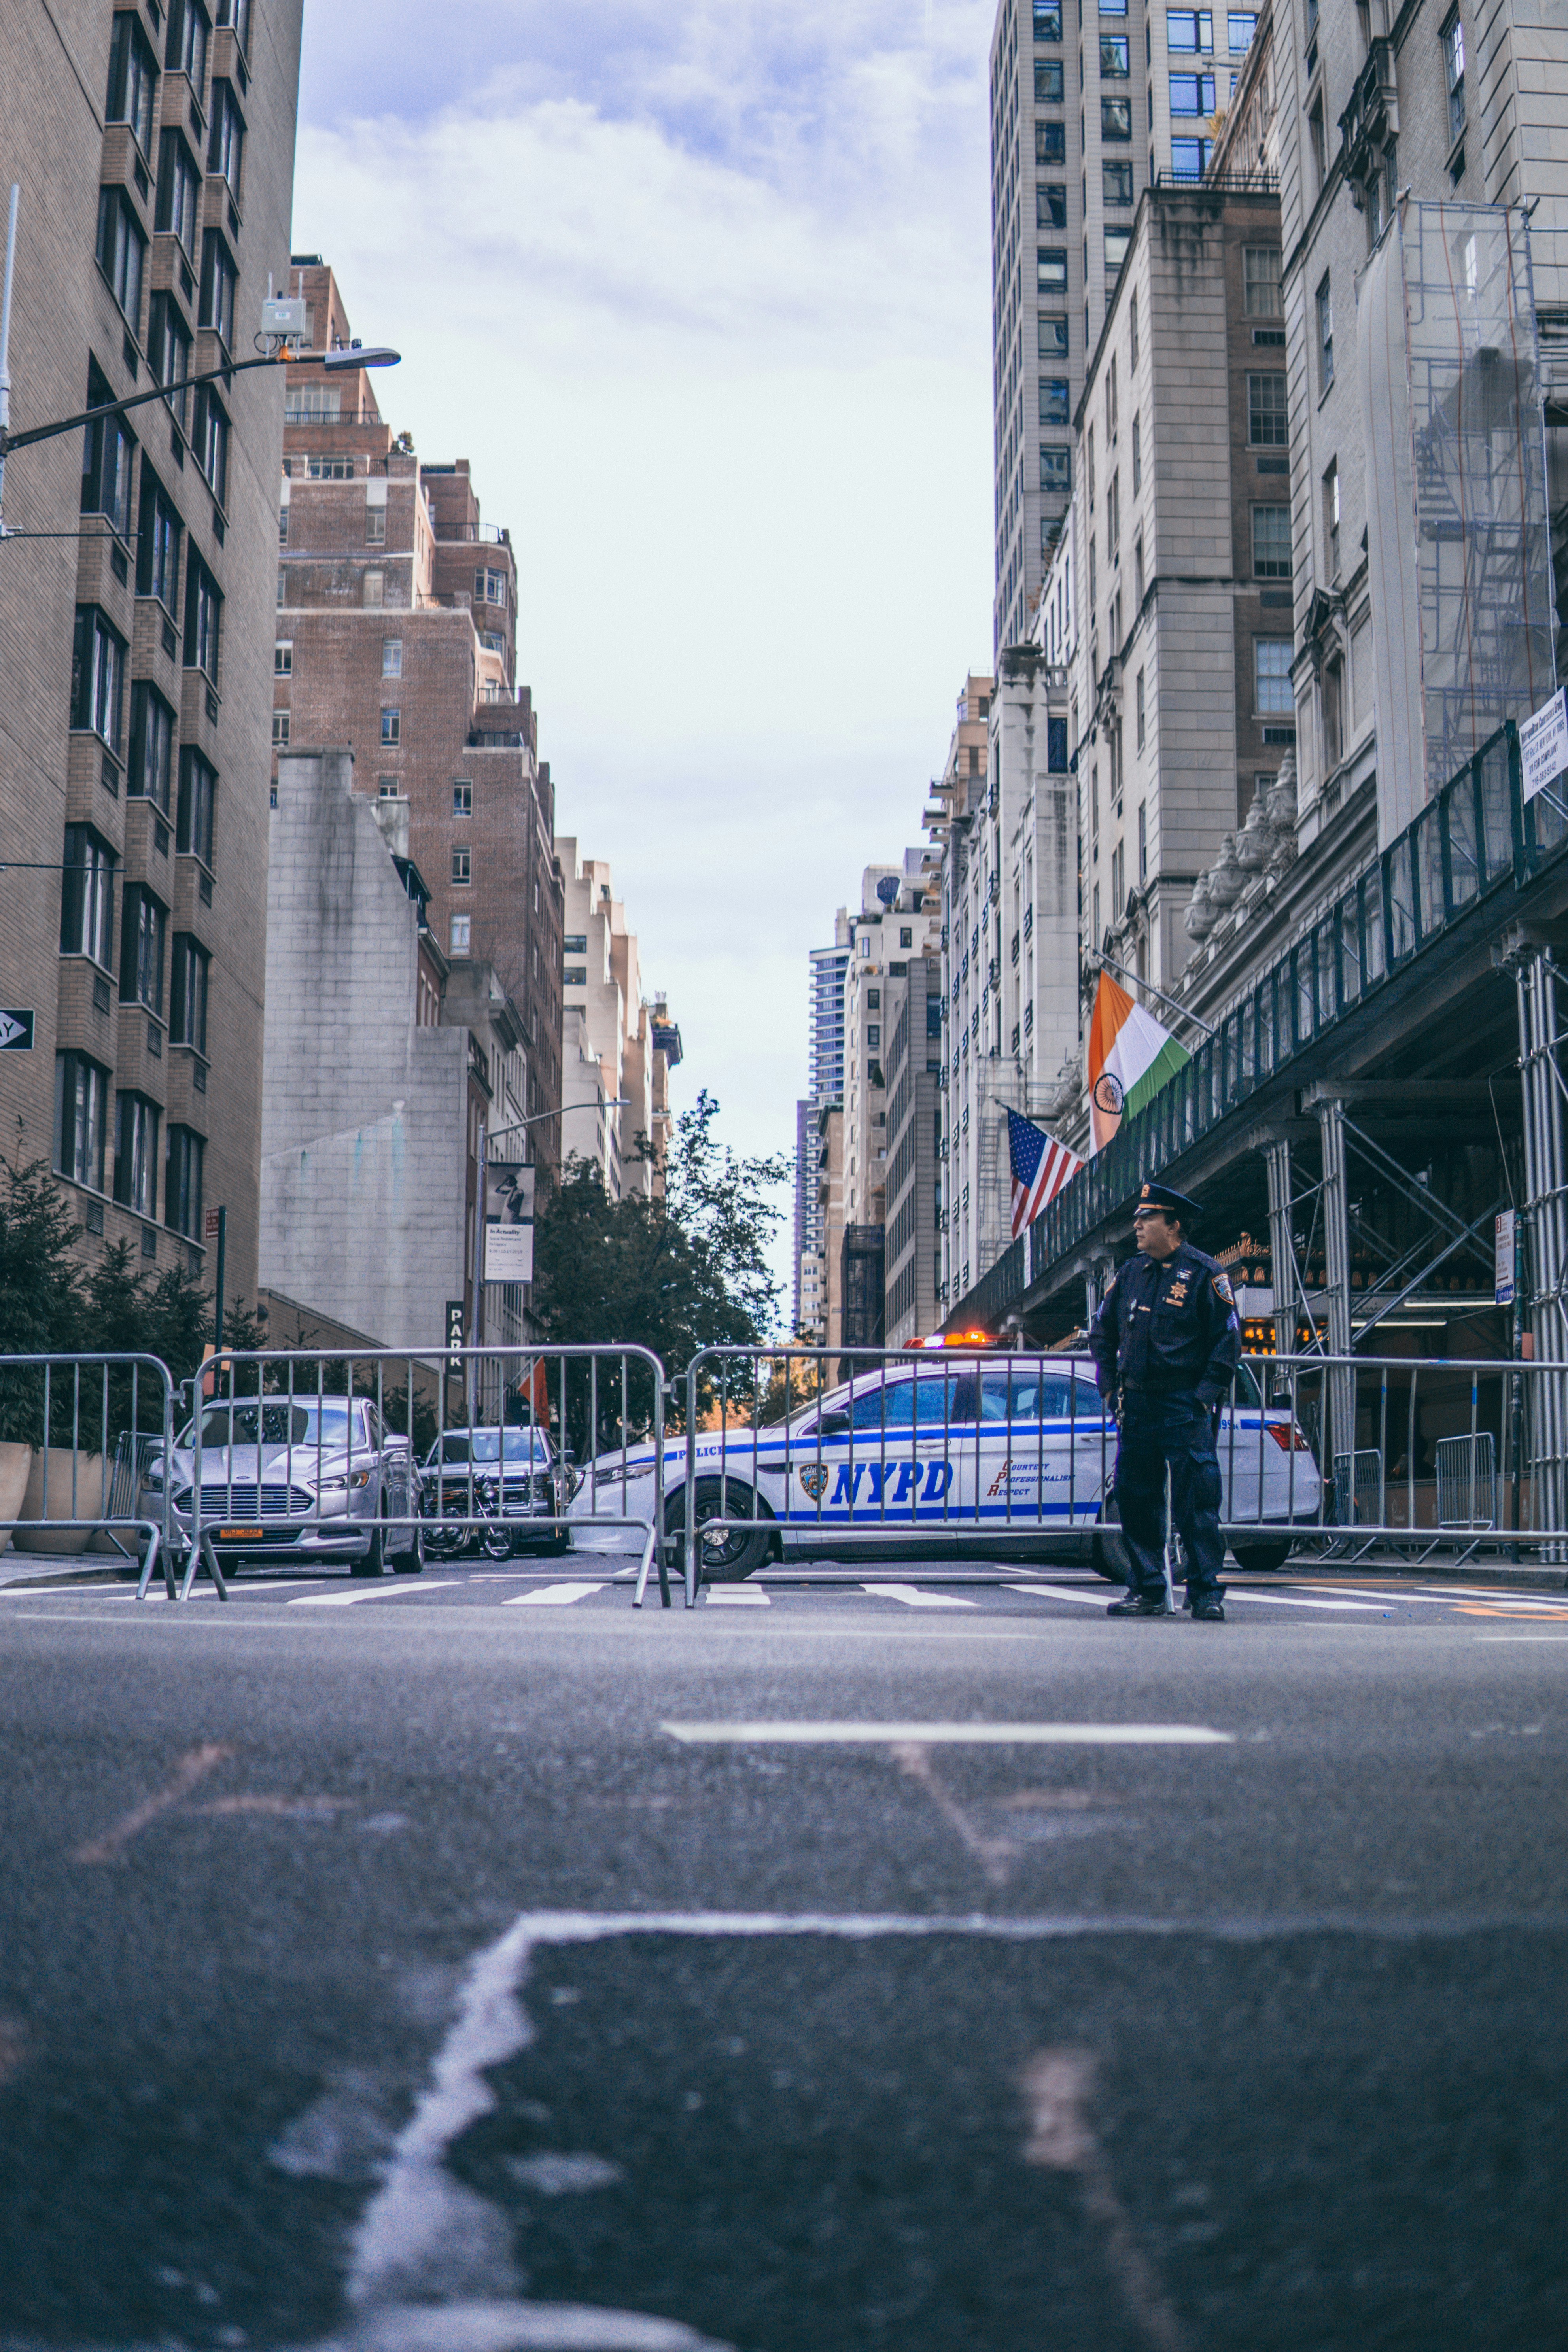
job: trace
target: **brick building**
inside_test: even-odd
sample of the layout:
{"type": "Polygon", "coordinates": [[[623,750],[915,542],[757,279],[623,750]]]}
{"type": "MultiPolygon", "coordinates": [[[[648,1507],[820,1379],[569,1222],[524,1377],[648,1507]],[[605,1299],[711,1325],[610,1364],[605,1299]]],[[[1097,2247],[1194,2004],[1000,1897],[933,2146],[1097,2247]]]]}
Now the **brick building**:
{"type": "MultiPolygon", "coordinates": [[[[345,746],[354,753],[356,791],[407,803],[410,855],[431,889],[430,926],[455,970],[470,959],[489,964],[523,1019],[528,1118],[561,1105],[563,885],[553,839],[553,795],[548,763],[539,761],[537,719],[528,688],[517,686],[515,557],[509,532],[482,521],[467,460],[428,465],[380,416],[369,374],[352,372],[329,383],[308,366],[290,373],[279,505],[273,729],[275,754],[305,746],[345,746]]],[[[313,347],[339,347],[353,339],[332,271],[316,256],[295,256],[289,291],[305,299],[313,347]]],[[[559,1163],[558,1123],[546,1115],[529,1129],[528,1150],[550,1175],[559,1163]]]]}
{"type": "Polygon", "coordinates": [[[0,184],[23,188],[10,356],[15,432],[170,385],[124,417],[14,453],[5,476],[6,531],[0,568],[0,807],[9,870],[0,879],[0,1003],[33,1014],[32,1048],[0,1055],[0,1129],[8,1159],[52,1159],[91,1250],[124,1239],[154,1269],[176,1261],[206,1274],[204,1209],[228,1207],[227,1287],[250,1297],[256,1283],[268,812],[265,720],[283,382],[260,369],[194,389],[181,380],[250,356],[268,276],[284,274],[292,184],[301,0],[216,1],[78,2],[67,22],[36,0],[5,10],[7,86],[25,95],[0,124],[0,184]]]}

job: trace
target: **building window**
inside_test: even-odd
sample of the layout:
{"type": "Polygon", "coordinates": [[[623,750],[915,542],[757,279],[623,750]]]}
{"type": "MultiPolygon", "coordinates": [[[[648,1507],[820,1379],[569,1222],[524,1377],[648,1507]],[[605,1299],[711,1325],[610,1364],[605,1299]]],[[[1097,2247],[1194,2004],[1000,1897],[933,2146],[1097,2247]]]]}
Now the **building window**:
{"type": "Polygon", "coordinates": [[[1247,374],[1248,433],[1249,445],[1255,447],[1287,447],[1289,443],[1289,421],[1286,376],[1283,372],[1247,374]]]}
{"type": "Polygon", "coordinates": [[[1145,591],[1145,568],[1143,541],[1141,532],[1134,541],[1134,577],[1135,597],[1141,609],[1145,591]]]}
{"type": "Polygon", "coordinates": [[[197,388],[194,433],[194,448],[198,466],[220,508],[226,503],[230,424],[214,386],[208,385],[197,388]]]}
{"type": "Polygon", "coordinates": [[[868,1049],[874,1050],[879,1048],[880,1037],[880,1027],[879,1024],[868,1024],[867,1034],[868,1049]]]}
{"type": "Polygon", "coordinates": [[[1291,640],[1258,636],[1254,639],[1255,672],[1255,702],[1257,714],[1294,716],[1294,705],[1290,680],[1291,640]]]}
{"type": "Polygon", "coordinates": [[[867,1003],[869,1010],[879,1010],[880,992],[879,989],[871,989],[868,991],[867,1003]]]}
{"type": "Polygon", "coordinates": [[[1213,49],[1213,19],[1211,10],[1167,10],[1167,48],[1173,52],[1211,54],[1213,49]]]}
{"type": "Polygon", "coordinates": [[[474,597],[476,602],[483,602],[505,608],[508,603],[507,575],[501,571],[487,570],[475,573],[474,597]]]}
{"type": "Polygon", "coordinates": [[[226,181],[233,200],[238,202],[246,126],[231,85],[224,79],[214,83],[212,97],[212,125],[206,169],[226,181]]]}
{"type": "Polygon", "coordinates": [[[1120,272],[1130,248],[1131,234],[1131,228],[1123,226],[1107,226],[1103,231],[1105,264],[1108,280],[1113,280],[1120,272]]]}
{"type": "Polygon", "coordinates": [[[145,158],[153,153],[153,129],[157,63],[134,15],[118,14],[113,20],[105,121],[128,123],[145,158]]]}
{"type": "Polygon", "coordinates": [[[274,749],[284,749],[289,747],[290,741],[291,723],[291,712],[287,709],[275,709],[272,714],[272,725],[271,740],[274,749]]]}
{"type": "Polygon", "coordinates": [[[1342,657],[1336,655],[1325,665],[1322,682],[1322,699],[1325,771],[1330,773],[1341,763],[1343,754],[1342,714],[1343,707],[1343,666],[1342,657]]]}
{"type": "Polygon", "coordinates": [[[172,1043],[190,1046],[205,1056],[207,1049],[207,1021],[209,956],[191,934],[175,934],[171,962],[171,1007],[170,1032],[172,1043]]]}
{"type": "Polygon", "coordinates": [[[1042,425],[1068,425],[1071,421],[1069,381],[1062,378],[1041,378],[1038,386],[1038,402],[1039,422],[1042,425]]]}
{"type": "Polygon", "coordinates": [[[1135,688],[1135,746],[1140,751],[1144,748],[1146,733],[1145,671],[1141,668],[1136,675],[1135,688]]]}
{"type": "Polygon", "coordinates": [[[193,553],[187,567],[184,667],[201,670],[216,687],[218,674],[222,597],[214,579],[199,558],[193,553]]]}
{"type": "Polygon", "coordinates": [[[154,225],[158,232],[174,235],[188,259],[195,261],[200,182],[199,171],[179,130],[165,130],[162,136],[154,225]]]}
{"type": "Polygon", "coordinates": [[[134,215],[130,199],[120,188],[105,188],[100,194],[97,251],[98,263],[134,337],[139,337],[141,296],[143,275],[146,240],[134,215]]]}
{"type": "Polygon", "coordinates": [[[215,841],[216,772],[200,752],[188,747],[182,751],[176,826],[176,848],[182,854],[195,855],[210,871],[216,867],[215,841]]]}
{"type": "Polygon", "coordinates": [[[1137,811],[1137,867],[1138,880],[1141,885],[1146,880],[1148,870],[1147,825],[1147,804],[1140,802],[1137,811]]]}
{"type": "Polygon", "coordinates": [[[226,241],[218,231],[210,228],[205,232],[198,324],[217,334],[227,349],[233,349],[237,270],[226,241]]]}
{"type": "Polygon", "coordinates": [[[1040,182],[1036,188],[1037,205],[1036,225],[1037,230],[1065,228],[1067,221],[1066,186],[1040,182]]]}
{"type": "Polygon", "coordinates": [[[58,1173],[81,1185],[101,1192],[103,1184],[108,1072],[79,1053],[69,1052],[57,1055],[53,1165],[58,1173]]]}
{"type": "Polygon", "coordinates": [[[1042,444],[1039,455],[1039,487],[1053,497],[1064,497],[1072,488],[1072,449],[1049,449],[1042,444]]]}
{"type": "Polygon", "coordinates": [[[911,927],[900,928],[900,948],[904,950],[911,950],[913,943],[913,935],[911,927]]]}
{"type": "Polygon", "coordinates": [[[378,778],[378,797],[382,799],[395,799],[400,797],[400,781],[395,775],[383,775],[378,778]]]}
{"type": "Polygon", "coordinates": [[[1068,319],[1065,313],[1052,313],[1042,311],[1037,314],[1038,358],[1047,362],[1068,357],[1068,319]]]}
{"type": "Polygon", "coordinates": [[[161,1018],[163,1001],[163,971],[166,916],[164,908],[143,886],[128,886],[124,893],[120,994],[121,1003],[140,1004],[161,1018]]]}
{"type": "Polygon", "coordinates": [[[339,422],[342,409],[342,391],[336,386],[289,384],[286,391],[285,424],[316,424],[339,422]]]}
{"type": "Polygon", "coordinates": [[[1246,315],[1257,318],[1278,319],[1281,314],[1280,273],[1281,259],[1279,247],[1246,247],[1243,251],[1245,305],[1246,315]]]}
{"type": "Polygon", "coordinates": [[[149,461],[143,457],[138,537],[137,595],[157,599],[172,615],[177,611],[180,540],[183,530],[177,514],[159,483],[149,461]]]}
{"type": "Polygon", "coordinates": [[[466,956],[470,952],[470,934],[471,918],[466,914],[460,915],[453,914],[449,921],[449,954],[466,956]]]}
{"type": "Polygon", "coordinates": [[[86,956],[105,970],[112,970],[113,882],[117,861],[113,850],[86,825],[72,824],[65,826],[61,908],[60,952],[86,956]]]}
{"type": "Polygon", "coordinates": [[[1118,468],[1111,473],[1107,488],[1106,513],[1106,529],[1108,561],[1117,561],[1119,552],[1120,508],[1120,477],[1118,468]]]}
{"type": "Polygon", "coordinates": [[[1068,772],[1068,722],[1064,717],[1047,717],[1047,772],[1064,774],[1068,772]]]}
{"type": "Polygon", "coordinates": [[[202,1237],[202,1202],[205,1147],[203,1139],[187,1128],[170,1126],[165,1176],[165,1222],[168,1228],[194,1241],[202,1237]]]}
{"type": "Polygon", "coordinates": [[[563,973],[563,987],[585,986],[587,978],[585,966],[564,966],[563,973]]]}
{"type": "Polygon", "coordinates": [[[1232,56],[1245,55],[1249,49],[1256,33],[1257,16],[1253,12],[1227,12],[1227,39],[1229,51],[1232,56]]]}
{"type": "Polygon", "coordinates": [[[308,455],[305,460],[305,479],[312,481],[348,481],[355,478],[355,460],[352,455],[327,453],[308,455]]]}
{"type": "Polygon", "coordinates": [[[117,1097],[117,1124],[113,1196],[117,1202],[149,1220],[156,1215],[156,1176],[160,1115],[158,1107],[137,1093],[122,1092],[117,1097]]]}
{"type": "Polygon", "coordinates": [[[1124,80],[1130,79],[1130,40],[1127,35],[1108,35],[1102,32],[1099,37],[1100,80],[1116,79],[1124,80]]]}
{"type": "Polygon", "coordinates": [[[1043,293],[1065,294],[1068,287],[1068,257],[1065,248],[1037,248],[1037,289],[1043,293]]]}
{"type": "Polygon", "coordinates": [[[1215,110],[1215,77],[1211,74],[1173,73],[1169,77],[1169,94],[1170,110],[1173,116],[1204,117],[1213,114],[1215,110]]]}
{"type": "Polygon", "coordinates": [[[1212,156],[1213,142],[1207,138],[1194,137],[1173,137],[1172,142],[1173,176],[1182,183],[1199,183],[1207,169],[1212,156]]]}
{"type": "Polygon", "coordinates": [[[1341,560],[1341,509],[1340,481],[1336,460],[1330,465],[1323,478],[1324,524],[1329,561],[1329,576],[1331,581],[1338,577],[1341,560]]]}
{"type": "Polygon", "coordinates": [[[1458,142],[1466,126],[1465,53],[1462,20],[1457,9],[1444,25],[1441,34],[1448,100],[1449,142],[1458,142]]]}
{"type": "Polygon", "coordinates": [[[471,881],[471,850],[466,846],[454,846],[451,852],[451,882],[455,887],[468,887],[471,881]]]}
{"type": "Polygon", "coordinates": [[[1325,390],[1332,383],[1334,373],[1331,293],[1330,276],[1325,275],[1317,290],[1316,308],[1321,387],[1325,390]]]}
{"type": "Polygon", "coordinates": [[[385,678],[397,678],[402,677],[403,653],[403,641],[399,638],[384,638],[383,643],[382,676],[385,678]]]}
{"type": "Polygon", "coordinates": [[[401,709],[383,708],[380,714],[381,730],[380,740],[384,748],[398,747],[401,740],[401,709]]]}
{"type": "Polygon", "coordinates": [[[292,641],[275,641],[275,677],[289,677],[292,674],[292,641]]]}
{"type": "Polygon", "coordinates": [[[587,950],[587,936],[584,935],[568,935],[563,938],[563,953],[568,956],[574,955],[585,956],[587,950]]]}
{"type": "Polygon", "coordinates": [[[1101,136],[1104,140],[1130,143],[1132,134],[1131,97],[1102,95],[1100,100],[1101,136]]]}
{"type": "Polygon", "coordinates": [[[279,509],[279,542],[280,546],[287,545],[289,538],[289,504],[286,501],[281,501],[279,509]]]}
{"type": "Polygon", "coordinates": [[[175,713],[155,688],[142,680],[132,685],[128,765],[128,794],[150,799],[166,818],[171,811],[175,713]]]}
{"type": "Polygon", "coordinates": [[[363,575],[362,593],[363,604],[368,608],[380,608],[384,603],[384,573],[378,569],[367,569],[363,575]]]}
{"type": "Polygon", "coordinates": [[[185,73],[199,100],[205,85],[211,20],[199,0],[171,0],[165,64],[168,70],[185,73]]]}
{"type": "MultiPolygon", "coordinates": [[[[134,441],[122,417],[103,417],[86,427],[79,509],[85,514],[102,514],[121,539],[129,535],[134,441]]],[[[89,375],[88,404],[91,406],[106,404],[113,397],[108,383],[93,368],[89,375]]]]}
{"type": "Polygon", "coordinates": [[[121,755],[126,646],[96,607],[85,606],[77,610],[73,652],[72,729],[96,733],[117,758],[121,755]]]}
{"type": "Polygon", "coordinates": [[[1058,60],[1036,60],[1034,66],[1034,92],[1036,104],[1062,104],[1065,97],[1063,63],[1058,60]]]}
{"type": "Polygon", "coordinates": [[[385,541],[386,509],[384,503],[367,504],[365,541],[369,545],[383,545],[385,541]]]}
{"type": "Polygon", "coordinates": [[[1061,42],[1062,37],[1062,12],[1061,0],[1033,0],[1033,31],[1036,41],[1061,42]]]}
{"type": "MultiPolygon", "coordinates": [[[[1035,127],[1035,160],[1037,167],[1063,167],[1066,162],[1065,124],[1059,120],[1037,121],[1035,127]]],[[[1042,219],[1037,225],[1046,226],[1042,219]]]]}
{"type": "Polygon", "coordinates": [[[458,818],[471,817],[473,785],[469,781],[459,781],[453,783],[453,816],[458,818]]]}
{"type": "Polygon", "coordinates": [[[1309,112],[1308,121],[1310,148],[1312,156],[1317,191],[1321,191],[1327,174],[1327,156],[1322,100],[1321,95],[1309,112]]]}
{"type": "Polygon", "coordinates": [[[1252,558],[1254,577],[1260,579],[1289,580],[1292,572],[1289,508],[1286,505],[1269,505],[1252,508],[1252,558]]]}
{"type": "Polygon", "coordinates": [[[233,26],[241,50],[248,51],[251,16],[251,0],[217,0],[216,21],[220,26],[233,26]]]}

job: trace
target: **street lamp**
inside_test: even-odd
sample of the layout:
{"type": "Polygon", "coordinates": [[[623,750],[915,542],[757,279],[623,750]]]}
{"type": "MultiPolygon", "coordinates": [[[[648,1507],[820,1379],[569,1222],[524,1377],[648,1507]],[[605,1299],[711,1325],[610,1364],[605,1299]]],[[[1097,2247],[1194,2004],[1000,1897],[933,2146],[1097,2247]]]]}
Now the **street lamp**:
{"type": "MultiPolygon", "coordinates": [[[[523,1120],[497,1130],[485,1138],[485,1148],[503,1138],[522,1132],[533,1125],[548,1119],[567,1115],[574,1109],[590,1108],[588,1104],[558,1107],[532,1116],[523,1120]]],[[[631,1098],[623,1097],[606,1101],[599,1107],[605,1111],[631,1106],[631,1098]]]]}
{"type": "Polygon", "coordinates": [[[13,434],[9,428],[10,378],[8,358],[19,192],[14,184],[10,197],[4,281],[0,296],[0,539],[20,535],[5,531],[3,516],[5,463],[9,452],[76,431],[94,422],[205,383],[227,381],[236,373],[258,368],[314,363],[330,372],[389,367],[400,363],[401,354],[389,347],[352,345],[322,352],[300,352],[291,349],[287,335],[278,337],[278,348],[253,359],[233,361],[222,367],[153,386],[152,390],[85,410],[68,417],[13,434]]]}

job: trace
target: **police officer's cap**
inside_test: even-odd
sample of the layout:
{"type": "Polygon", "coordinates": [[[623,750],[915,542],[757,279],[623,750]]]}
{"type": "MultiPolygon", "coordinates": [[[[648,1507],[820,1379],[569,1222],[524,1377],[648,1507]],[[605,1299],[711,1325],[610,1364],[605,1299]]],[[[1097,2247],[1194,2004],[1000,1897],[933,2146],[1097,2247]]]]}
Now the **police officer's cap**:
{"type": "Polygon", "coordinates": [[[1196,1202],[1170,1187],[1155,1182],[1142,1183],[1133,1212],[1134,1217],[1146,1211],[1153,1210],[1166,1213],[1189,1226],[1201,1218],[1202,1211],[1196,1202]]]}

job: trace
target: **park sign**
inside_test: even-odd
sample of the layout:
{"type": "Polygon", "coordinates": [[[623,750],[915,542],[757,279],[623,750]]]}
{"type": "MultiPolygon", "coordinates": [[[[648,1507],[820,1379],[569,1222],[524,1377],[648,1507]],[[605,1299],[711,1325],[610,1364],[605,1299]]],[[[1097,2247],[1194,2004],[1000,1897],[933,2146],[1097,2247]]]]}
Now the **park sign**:
{"type": "Polygon", "coordinates": [[[1519,727],[1522,796],[1527,802],[1553,782],[1568,767],[1568,689],[1561,689],[1519,727]]]}

